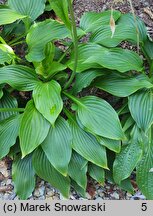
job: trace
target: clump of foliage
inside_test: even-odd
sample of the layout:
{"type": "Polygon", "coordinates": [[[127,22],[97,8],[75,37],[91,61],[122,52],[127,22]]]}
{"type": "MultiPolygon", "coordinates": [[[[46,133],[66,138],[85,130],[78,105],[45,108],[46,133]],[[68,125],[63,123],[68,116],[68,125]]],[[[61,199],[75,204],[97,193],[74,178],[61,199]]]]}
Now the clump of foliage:
{"type": "Polygon", "coordinates": [[[124,189],[132,193],[133,189],[129,178],[132,172],[136,172],[136,180],[139,188],[148,199],[153,199],[153,135],[152,127],[153,119],[153,81],[152,77],[153,67],[153,43],[148,36],[144,23],[138,18],[134,19],[133,14],[122,14],[118,11],[107,11],[99,13],[91,12],[86,13],[81,17],[80,25],[76,28],[71,0],[35,0],[31,1],[19,0],[8,0],[6,5],[0,6],[0,24],[4,26],[1,32],[0,42],[0,159],[8,155],[13,158],[12,175],[16,192],[21,199],[27,199],[35,188],[35,176],[37,175],[61,191],[64,197],[68,198],[71,186],[83,196],[86,190],[88,175],[104,185],[105,178],[110,179],[124,189]],[[139,44],[141,55],[135,51],[124,49],[119,45],[125,41],[135,45],[139,44]],[[46,10],[53,10],[60,20],[47,19],[43,20],[39,17],[46,10]],[[21,47],[25,47],[25,55],[21,57],[14,53],[21,47]],[[100,97],[91,94],[93,89],[99,92],[100,97]],[[88,34],[88,41],[83,43],[81,39],[88,34]],[[107,99],[112,98],[109,102],[101,98],[107,94],[107,99]],[[149,71],[143,65],[148,61],[149,71]],[[110,26],[110,17],[112,22],[115,26],[110,26]],[[141,57],[143,52],[146,60],[141,57]],[[21,103],[21,97],[26,98],[21,103]],[[112,27],[115,28],[112,36],[112,27]],[[65,47],[63,51],[60,46],[65,47]]]}

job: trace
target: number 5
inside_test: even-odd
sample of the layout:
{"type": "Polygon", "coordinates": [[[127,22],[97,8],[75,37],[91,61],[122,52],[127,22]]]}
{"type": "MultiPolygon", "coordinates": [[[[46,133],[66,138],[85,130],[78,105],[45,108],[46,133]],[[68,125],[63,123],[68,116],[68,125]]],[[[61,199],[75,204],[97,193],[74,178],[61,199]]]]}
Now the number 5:
{"type": "Polygon", "coordinates": [[[142,211],[146,211],[147,209],[147,203],[142,203],[141,209],[142,211]]]}

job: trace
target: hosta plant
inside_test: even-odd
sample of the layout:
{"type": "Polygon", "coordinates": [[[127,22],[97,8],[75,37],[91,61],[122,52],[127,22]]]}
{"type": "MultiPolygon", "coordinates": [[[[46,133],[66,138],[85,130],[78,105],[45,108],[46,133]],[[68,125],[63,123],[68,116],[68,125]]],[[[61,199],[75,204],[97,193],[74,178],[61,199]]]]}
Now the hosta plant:
{"type": "Polygon", "coordinates": [[[118,11],[113,10],[98,13],[92,12],[85,13],[80,20],[80,25],[76,27],[71,0],[35,0],[31,1],[19,0],[8,0],[5,6],[0,6],[0,23],[3,27],[0,38],[0,160],[8,155],[13,159],[12,174],[16,193],[22,199],[27,199],[34,190],[36,175],[60,190],[64,197],[68,198],[71,186],[84,197],[87,185],[87,177],[91,177],[103,185],[106,178],[116,183],[123,189],[132,193],[133,189],[130,180],[131,172],[136,173],[136,181],[140,190],[149,199],[153,199],[153,132],[152,128],[153,118],[153,80],[152,76],[153,68],[153,43],[147,34],[146,28],[142,20],[135,18],[132,13],[122,14],[118,11]],[[59,19],[44,19],[46,10],[53,11],[59,19]],[[126,43],[126,49],[120,45],[126,43]],[[24,50],[21,56],[20,49],[24,50]],[[134,50],[127,49],[132,46],[134,50]]]}

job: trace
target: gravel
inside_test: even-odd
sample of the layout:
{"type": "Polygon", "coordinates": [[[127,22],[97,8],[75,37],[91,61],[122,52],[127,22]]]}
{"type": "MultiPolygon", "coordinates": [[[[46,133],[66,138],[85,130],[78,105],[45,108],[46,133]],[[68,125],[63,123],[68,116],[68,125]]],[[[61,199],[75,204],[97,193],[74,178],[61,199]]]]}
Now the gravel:
{"type": "MultiPolygon", "coordinates": [[[[144,200],[145,198],[137,188],[135,188],[135,194],[133,195],[122,190],[116,186],[107,181],[104,186],[102,186],[96,182],[91,179],[87,188],[86,197],[84,198],[77,194],[72,188],[69,199],[73,200],[77,199],[78,200],[124,200],[144,200]]],[[[18,196],[14,193],[14,185],[11,178],[11,166],[6,159],[1,161],[0,162],[0,200],[19,200],[18,196]]],[[[111,8],[113,0],[74,0],[74,6],[76,21],[79,22],[80,18],[84,12],[91,11],[95,11],[100,12],[111,8]]],[[[50,184],[38,178],[37,179],[36,188],[29,198],[31,200],[60,200],[64,199],[57,189],[53,188],[50,184]]],[[[153,17],[152,15],[153,11],[153,0],[135,0],[133,2],[134,10],[137,15],[143,19],[148,28],[148,32],[152,35],[153,17]]],[[[113,8],[122,11],[123,13],[131,11],[128,1],[124,0],[114,0],[113,8]]],[[[4,0],[0,0],[0,4],[4,2],[4,0]]]]}

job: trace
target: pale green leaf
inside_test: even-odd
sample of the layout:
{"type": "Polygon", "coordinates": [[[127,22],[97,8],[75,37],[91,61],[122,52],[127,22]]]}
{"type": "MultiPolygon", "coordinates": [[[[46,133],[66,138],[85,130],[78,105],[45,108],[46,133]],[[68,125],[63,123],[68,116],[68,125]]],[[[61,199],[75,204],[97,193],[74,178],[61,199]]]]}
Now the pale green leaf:
{"type": "Polygon", "coordinates": [[[99,143],[104,146],[113,151],[117,153],[119,153],[121,149],[121,141],[117,140],[114,140],[103,137],[97,137],[99,143]]]}
{"type": "Polygon", "coordinates": [[[16,141],[19,131],[20,119],[20,115],[14,115],[0,122],[0,159],[1,159],[8,154],[11,147],[12,146],[16,143],[16,141]]]}
{"type": "Polygon", "coordinates": [[[111,72],[99,78],[95,81],[95,86],[98,88],[110,93],[111,94],[120,97],[126,97],[132,94],[138,90],[142,88],[152,88],[153,86],[146,78],[140,80],[135,77],[131,77],[127,75],[123,74],[118,74],[114,72],[111,72]]]}
{"type": "Polygon", "coordinates": [[[151,90],[144,90],[137,92],[129,97],[129,107],[131,114],[133,118],[136,122],[139,128],[140,128],[144,131],[147,132],[148,128],[149,129],[153,122],[153,95],[151,90]]]}
{"type": "Polygon", "coordinates": [[[61,24],[58,22],[54,20],[49,19],[42,22],[36,23],[32,26],[26,38],[26,41],[28,45],[29,51],[26,57],[28,61],[33,62],[41,62],[45,57],[45,47],[48,42],[59,39],[63,39],[69,36],[70,34],[70,33],[63,24],[61,24]]]}
{"type": "Polygon", "coordinates": [[[34,70],[26,66],[18,65],[12,65],[8,66],[5,66],[0,68],[0,75],[1,79],[0,80],[0,84],[6,83],[13,87],[14,88],[21,91],[28,91],[33,90],[36,85],[37,85],[39,81],[36,75],[34,70]]]}
{"type": "Polygon", "coordinates": [[[20,141],[20,145],[22,153],[22,157],[24,157],[28,154],[30,153],[42,143],[46,137],[48,133],[50,126],[49,122],[41,115],[35,107],[33,102],[31,99],[27,104],[23,116],[20,127],[19,135],[20,141]]]}
{"type": "Polygon", "coordinates": [[[0,64],[2,64],[2,65],[6,63],[10,64],[11,62],[15,57],[15,55],[13,49],[9,46],[5,44],[0,44],[0,64]]]}
{"type": "Polygon", "coordinates": [[[25,18],[25,15],[23,15],[5,6],[4,8],[4,6],[0,6],[0,25],[4,25],[12,23],[19,19],[21,19],[25,18]]]}
{"type": "Polygon", "coordinates": [[[64,118],[60,117],[59,116],[55,123],[54,127],[50,127],[49,133],[44,141],[41,146],[47,157],[50,162],[54,167],[58,171],[63,175],[66,176],[68,172],[68,165],[70,161],[72,149],[72,137],[71,132],[69,126],[67,122],[64,118]]]}
{"type": "MultiPolygon", "coordinates": [[[[16,98],[12,97],[8,92],[4,90],[3,92],[3,96],[0,100],[0,108],[17,108],[18,106],[18,104],[16,98]]],[[[4,120],[5,119],[6,119],[12,115],[14,115],[18,113],[13,111],[8,111],[6,112],[0,112],[0,121],[4,120]]]]}
{"type": "Polygon", "coordinates": [[[88,167],[88,171],[89,175],[99,183],[103,185],[104,185],[105,179],[105,173],[104,169],[100,167],[95,165],[96,164],[89,163],[88,167]]]}
{"type": "Polygon", "coordinates": [[[44,12],[45,6],[45,4],[46,0],[8,0],[8,4],[11,9],[13,9],[19,13],[23,15],[25,15],[29,17],[33,21],[40,15],[44,12]]]}
{"type": "MultiPolygon", "coordinates": [[[[109,49],[101,46],[97,44],[89,43],[85,44],[83,44],[79,45],[78,52],[78,59],[77,72],[81,72],[88,69],[93,68],[102,68],[102,67],[110,69],[119,71],[119,72],[123,73],[131,70],[142,71],[143,67],[143,62],[139,55],[133,51],[125,49],[119,48],[113,48],[109,49]]],[[[72,70],[74,66],[74,53],[72,53],[72,55],[70,59],[67,63],[68,67],[69,66],[72,70]]]]}
{"type": "Polygon", "coordinates": [[[73,149],[79,154],[87,160],[99,166],[107,169],[107,164],[106,149],[98,143],[96,139],[93,135],[86,132],[81,128],[78,125],[75,120],[69,119],[69,123],[71,127],[72,131],[73,138],[72,145],[73,149]]]}
{"type": "Polygon", "coordinates": [[[80,155],[74,151],[73,152],[69,165],[68,173],[71,178],[81,187],[84,189],[86,189],[87,183],[87,174],[86,176],[87,170],[87,160],[85,159],[80,155]]]}
{"type": "Polygon", "coordinates": [[[13,160],[12,171],[12,176],[14,184],[14,188],[16,193],[20,198],[20,199],[25,200],[31,195],[35,187],[35,174],[34,169],[32,165],[32,159],[31,155],[28,156],[21,160],[19,156],[15,158],[14,162],[13,160]]]}
{"type": "Polygon", "coordinates": [[[62,110],[63,106],[63,102],[61,96],[61,87],[56,81],[52,80],[50,82],[42,83],[42,82],[37,85],[33,92],[33,97],[35,105],[38,111],[53,125],[62,110]]]}
{"type": "MultiPolygon", "coordinates": [[[[83,15],[80,21],[80,26],[84,31],[89,32],[93,32],[101,26],[106,25],[108,25],[110,22],[111,11],[109,9],[108,11],[100,12],[101,13],[93,12],[88,12],[83,15]]],[[[115,21],[121,16],[121,13],[118,11],[114,11],[113,13],[113,17],[115,21]]]]}
{"type": "Polygon", "coordinates": [[[55,187],[60,190],[64,197],[68,198],[69,194],[70,186],[70,181],[68,177],[65,177],[56,170],[51,164],[47,158],[45,154],[41,148],[40,146],[34,153],[33,156],[33,165],[36,172],[38,176],[46,181],[47,181],[54,187],[55,187]]]}

